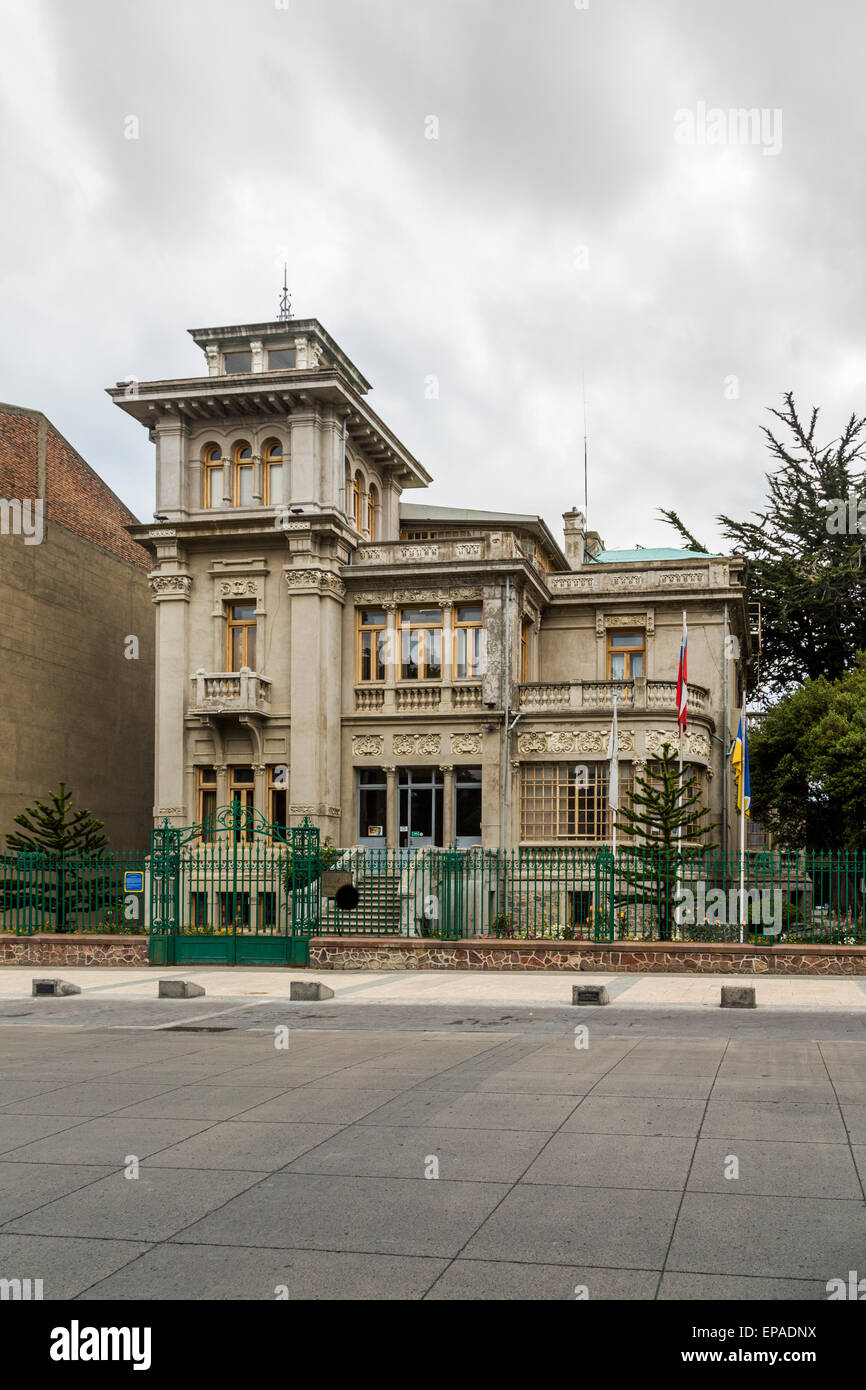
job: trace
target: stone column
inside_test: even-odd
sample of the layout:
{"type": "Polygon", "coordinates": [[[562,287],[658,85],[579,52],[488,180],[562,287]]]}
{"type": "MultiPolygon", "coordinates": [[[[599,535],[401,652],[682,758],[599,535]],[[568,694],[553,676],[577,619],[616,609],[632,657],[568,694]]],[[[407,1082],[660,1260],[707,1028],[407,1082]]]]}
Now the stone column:
{"type": "Polygon", "coordinates": [[[386,666],[386,671],[383,710],[392,714],[396,708],[396,683],[399,673],[399,664],[401,660],[400,633],[397,624],[397,603],[389,600],[383,605],[386,613],[387,653],[390,659],[386,666]]]}
{"type": "Polygon", "coordinates": [[[265,820],[270,820],[268,805],[267,778],[267,767],[263,764],[254,764],[254,806],[261,814],[265,820]]]}
{"type": "Polygon", "coordinates": [[[337,574],[309,563],[305,568],[286,568],[285,576],[290,598],[290,671],[292,815],[308,815],[323,832],[339,833],[339,810],[341,803],[341,686],[339,676],[342,666],[341,624],[345,587],[337,574]]]}
{"type": "Polygon", "coordinates": [[[384,765],[386,777],[386,849],[397,849],[399,844],[399,794],[397,778],[397,769],[395,765],[384,765]]]}
{"type": "Polygon", "coordinates": [[[215,768],[216,776],[216,792],[217,808],[229,805],[228,780],[228,766],[224,764],[217,764],[215,768]]]}
{"type": "Polygon", "coordinates": [[[440,765],[439,769],[444,775],[443,806],[443,846],[452,848],[455,844],[455,781],[454,766],[450,764],[440,765]]]}
{"type": "Polygon", "coordinates": [[[187,619],[192,580],[188,574],[155,572],[148,577],[156,608],[155,758],[155,794],[154,817],[158,822],[167,816],[177,824],[189,823],[195,818],[186,803],[184,783],[184,720],[189,674],[187,667],[187,619]]]}

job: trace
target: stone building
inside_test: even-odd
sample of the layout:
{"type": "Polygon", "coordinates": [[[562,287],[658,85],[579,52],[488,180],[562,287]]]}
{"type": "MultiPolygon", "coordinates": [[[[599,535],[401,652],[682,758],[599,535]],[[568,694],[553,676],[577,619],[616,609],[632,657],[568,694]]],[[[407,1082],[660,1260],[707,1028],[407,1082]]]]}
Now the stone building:
{"type": "Polygon", "coordinates": [[[597,844],[610,839],[607,749],[614,695],[618,702],[621,787],[676,734],[675,686],[684,611],[689,627],[690,718],[683,759],[717,819],[723,814],[724,703],[733,729],[750,642],[741,559],[677,550],[608,551],[577,510],[566,512],[562,547],[539,516],[436,507],[408,500],[431,481],[426,471],[368,404],[369,383],[320,324],[311,318],[191,331],[205,358],[202,376],[117,386],[108,394],[149,431],[156,447],[157,522],[130,529],[154,557],[150,581],[157,610],[155,814],[179,825],[202,821],[235,798],[281,824],[307,815],[338,844],[397,847],[597,844]]]}
{"type": "Polygon", "coordinates": [[[12,818],[36,798],[44,798],[64,780],[75,795],[75,807],[86,806],[104,825],[113,849],[143,849],[148,846],[153,798],[154,620],[147,580],[148,554],[127,533],[136,519],[41,412],[0,404],[0,635],[0,714],[3,754],[0,764],[0,844],[16,829],[12,818]]]}

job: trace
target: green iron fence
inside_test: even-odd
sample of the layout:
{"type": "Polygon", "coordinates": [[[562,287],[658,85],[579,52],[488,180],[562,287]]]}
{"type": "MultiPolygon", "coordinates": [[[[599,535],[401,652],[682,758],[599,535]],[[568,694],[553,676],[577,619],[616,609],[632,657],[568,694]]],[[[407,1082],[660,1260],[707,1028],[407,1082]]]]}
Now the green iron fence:
{"type": "Polygon", "coordinates": [[[744,856],[745,907],[740,910],[740,854],[692,850],[669,856],[655,848],[622,847],[614,858],[609,850],[569,847],[513,850],[396,850],[320,848],[308,855],[289,841],[239,833],[205,842],[195,839],[152,852],[104,853],[55,858],[31,854],[0,854],[0,930],[24,935],[44,931],[134,933],[145,930],[216,943],[225,938],[273,938],[275,959],[278,938],[324,934],[429,937],[433,939],[484,938],[615,941],[663,940],[808,944],[866,944],[866,851],[757,851],[744,856]],[[347,913],[319,894],[318,876],[324,867],[348,871],[360,894],[356,909],[347,913]],[[125,877],[138,872],[143,892],[129,893],[125,877]]]}
{"type": "Polygon", "coordinates": [[[8,853],[0,855],[0,930],[25,935],[41,932],[78,932],[106,934],[136,934],[146,930],[143,892],[147,857],[144,851],[118,852],[101,851],[60,857],[33,853],[8,853]],[[127,890],[127,875],[138,875],[141,889],[127,890]]]}

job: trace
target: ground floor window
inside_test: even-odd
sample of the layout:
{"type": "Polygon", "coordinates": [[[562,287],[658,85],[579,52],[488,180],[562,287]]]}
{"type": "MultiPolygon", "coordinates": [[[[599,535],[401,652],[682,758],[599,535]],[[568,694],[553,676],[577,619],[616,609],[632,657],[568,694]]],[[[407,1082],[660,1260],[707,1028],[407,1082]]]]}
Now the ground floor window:
{"type": "Polygon", "coordinates": [[[409,768],[398,769],[399,807],[399,847],[417,848],[434,845],[440,847],[443,843],[443,774],[437,768],[409,768]]]}
{"type": "Polygon", "coordinates": [[[455,770],[455,840],[457,847],[462,848],[481,843],[482,799],[482,767],[457,766],[455,770]]]}
{"type": "MultiPolygon", "coordinates": [[[[606,760],[586,763],[562,762],[523,764],[520,771],[521,840],[544,843],[568,841],[585,842],[602,842],[609,840],[611,832],[611,814],[608,803],[609,766],[606,760]]],[[[620,799],[629,796],[633,786],[633,767],[631,763],[619,762],[620,799]]]]}
{"type": "Polygon", "coordinates": [[[217,796],[216,769],[211,766],[201,766],[196,768],[196,823],[201,826],[201,841],[209,841],[213,839],[217,796]]]}
{"type": "Polygon", "coordinates": [[[359,840],[378,847],[384,847],[386,843],[387,825],[387,781],[385,771],[380,768],[365,768],[358,771],[359,788],[359,840]]]}
{"type": "MultiPolygon", "coordinates": [[[[244,767],[232,766],[229,770],[229,784],[228,789],[229,803],[233,805],[236,800],[240,803],[241,817],[241,826],[243,826],[245,813],[249,813],[246,819],[251,824],[254,805],[254,772],[252,767],[244,767]]],[[[238,840],[248,842],[252,840],[253,832],[251,828],[239,828],[235,833],[238,840]]]]}
{"type": "Polygon", "coordinates": [[[219,925],[223,927],[248,928],[250,924],[250,892],[241,892],[227,891],[219,893],[219,925]]]}
{"type": "Polygon", "coordinates": [[[288,827],[288,804],[287,800],[288,792],[288,770],[285,764],[268,767],[268,821],[285,835],[288,827]]]}
{"type": "Polygon", "coordinates": [[[277,926],[277,894],[272,890],[258,893],[258,916],[257,921],[258,929],[271,928],[277,926]]]}

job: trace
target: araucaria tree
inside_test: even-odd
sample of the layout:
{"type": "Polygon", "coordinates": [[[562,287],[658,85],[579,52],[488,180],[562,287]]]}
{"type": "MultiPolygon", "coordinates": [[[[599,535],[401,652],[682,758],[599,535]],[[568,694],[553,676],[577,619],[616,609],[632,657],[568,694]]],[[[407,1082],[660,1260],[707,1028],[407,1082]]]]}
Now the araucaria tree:
{"type": "MultiPolygon", "coordinates": [[[[823,676],[832,681],[853,666],[857,652],[866,646],[866,418],[852,414],[837,438],[825,443],[818,438],[818,408],[813,408],[807,422],[800,418],[792,392],[787,392],[782,409],[771,411],[784,429],[763,428],[770,454],[778,467],[767,475],[768,500],[751,520],[737,521],[723,513],[717,518],[734,549],[748,558],[748,596],[762,605],[762,681],[768,694],[782,692],[796,682],[823,676]]],[[[661,515],[677,530],[687,546],[704,549],[674,510],[662,510],[661,515]]]]}
{"type": "Polygon", "coordinates": [[[646,773],[637,776],[629,804],[621,806],[617,813],[617,826],[633,837],[638,853],[627,858],[625,867],[616,871],[631,884],[641,885],[652,897],[658,916],[660,939],[672,939],[678,877],[685,848],[706,848],[712,828],[700,788],[681,777],[677,751],[667,743],[662,746],[659,757],[646,773]]]}
{"type": "Polygon", "coordinates": [[[37,801],[14,817],[14,823],[22,828],[25,833],[7,835],[7,848],[14,851],[35,852],[47,855],[62,856],[100,850],[108,845],[108,839],[103,832],[103,823],[98,821],[85,809],[74,810],[72,806],[73,794],[62,781],[58,792],[50,792],[48,802],[37,801]]]}
{"type": "Polygon", "coordinates": [[[23,832],[6,835],[9,851],[36,853],[48,857],[48,874],[37,876],[34,885],[25,889],[31,903],[49,921],[53,918],[57,932],[65,932],[81,908],[95,906],[98,901],[109,906],[112,889],[111,876],[94,872],[94,866],[80,863],[77,857],[104,849],[109,844],[102,825],[85,809],[74,810],[71,793],[61,781],[58,792],[50,792],[47,803],[38,800],[13,819],[23,832]]]}

